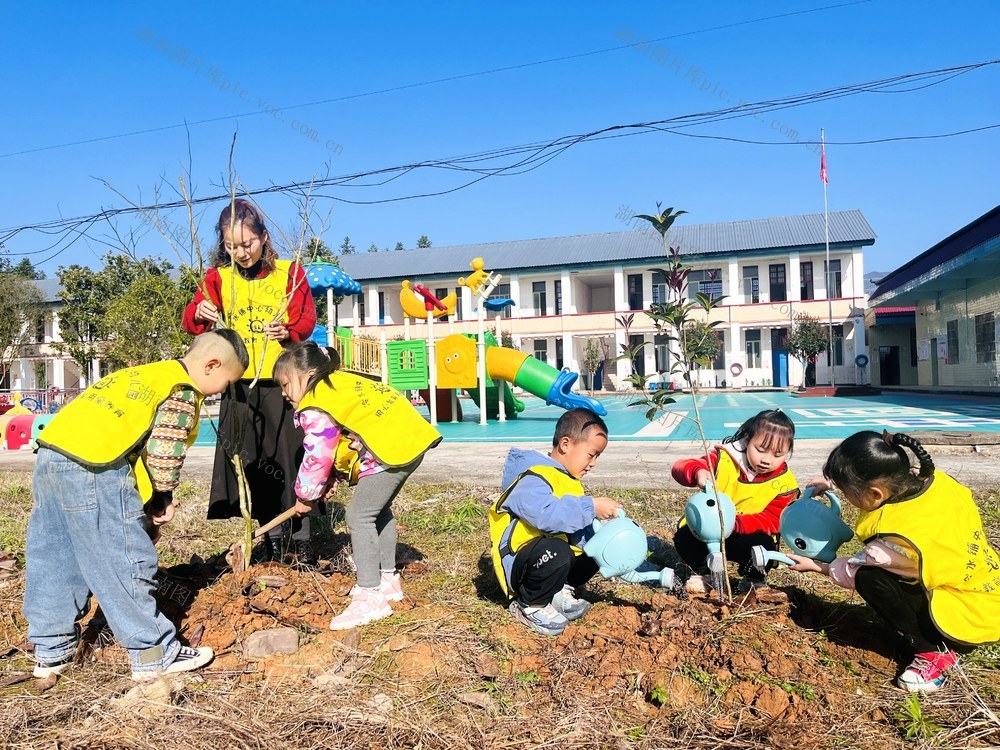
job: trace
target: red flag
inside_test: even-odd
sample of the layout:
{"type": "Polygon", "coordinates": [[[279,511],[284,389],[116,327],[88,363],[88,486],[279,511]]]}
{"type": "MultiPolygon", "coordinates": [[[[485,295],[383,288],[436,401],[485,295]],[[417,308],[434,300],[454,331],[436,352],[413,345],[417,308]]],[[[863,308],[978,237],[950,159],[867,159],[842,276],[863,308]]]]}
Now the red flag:
{"type": "Polygon", "coordinates": [[[825,155],[825,139],[821,130],[821,160],[820,177],[824,184],[828,184],[828,179],[825,155]]]}

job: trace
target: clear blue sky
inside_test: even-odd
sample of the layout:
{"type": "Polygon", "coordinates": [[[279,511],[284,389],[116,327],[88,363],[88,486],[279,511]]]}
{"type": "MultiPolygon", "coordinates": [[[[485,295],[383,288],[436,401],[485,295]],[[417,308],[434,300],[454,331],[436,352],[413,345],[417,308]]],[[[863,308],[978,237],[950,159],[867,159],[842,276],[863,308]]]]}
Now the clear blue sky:
{"type": "MultiPolygon", "coordinates": [[[[945,3],[881,0],[671,38],[658,43],[682,72],[632,48],[298,109],[284,107],[620,46],[623,29],[651,39],[838,3],[808,2],[455,3],[106,3],[93,8],[75,3],[5,4],[2,21],[4,107],[0,110],[1,154],[211,118],[224,120],[190,127],[194,188],[198,197],[222,193],[230,140],[237,129],[236,168],[245,186],[260,187],[461,155],[623,124],[720,109],[741,99],[750,102],[999,57],[1000,4],[991,0],[945,3]],[[316,141],[294,130],[293,119],[316,131],[316,141]],[[188,65],[172,59],[175,46],[189,51],[188,65]],[[249,116],[264,106],[282,113],[249,116]]],[[[364,207],[321,200],[319,213],[334,208],[323,239],[333,248],[348,234],[357,247],[407,245],[426,233],[436,246],[620,230],[619,207],[651,212],[657,200],[689,211],[683,221],[697,223],[823,211],[818,156],[802,145],[751,145],[658,133],[580,144],[532,172],[493,178],[449,195],[364,207]]],[[[880,237],[866,253],[866,271],[891,270],[999,203],[1000,129],[949,139],[827,148],[830,210],[861,208],[880,237]]],[[[176,129],[0,158],[0,228],[88,214],[126,203],[99,181],[105,180],[136,202],[151,200],[156,187],[169,199],[188,160],[187,134],[176,129]]],[[[940,133],[1000,123],[1000,66],[992,66],[924,90],[898,94],[865,94],[697,128],[691,132],[789,144],[781,128],[815,139],[825,126],[828,142],[940,133]]],[[[55,257],[57,237],[27,232],[6,243],[12,261],[26,253],[52,276],[59,264],[96,264],[111,230],[103,225],[55,257]]],[[[381,187],[332,188],[329,195],[369,200],[441,190],[469,177],[452,171],[418,170],[381,187]]],[[[291,198],[274,193],[258,200],[282,228],[291,227],[296,209],[291,198]]],[[[144,254],[171,255],[164,242],[139,221],[122,219],[117,228],[147,231],[139,245],[144,254]]],[[[205,237],[221,203],[205,209],[205,237]]]]}

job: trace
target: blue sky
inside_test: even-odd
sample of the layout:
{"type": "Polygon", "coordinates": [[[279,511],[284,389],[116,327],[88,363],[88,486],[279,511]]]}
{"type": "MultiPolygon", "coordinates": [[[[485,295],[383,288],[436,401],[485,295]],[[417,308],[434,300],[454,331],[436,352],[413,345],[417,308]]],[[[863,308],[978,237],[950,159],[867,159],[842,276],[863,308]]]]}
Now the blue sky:
{"type": "MultiPolygon", "coordinates": [[[[188,165],[188,134],[181,128],[13,155],[32,149],[213,118],[223,119],[189,127],[195,195],[222,194],[231,139],[237,131],[235,166],[243,185],[256,188],[480,152],[628,123],[654,120],[908,73],[998,58],[1000,5],[990,0],[944,3],[879,0],[723,28],[744,21],[838,4],[836,0],[810,2],[624,3],[379,3],[102,4],[99,10],[72,3],[7,4],[1,12],[4,106],[0,112],[0,229],[86,214],[127,204],[103,180],[135,202],[172,198],[188,165]],[[621,46],[624,39],[667,37],[657,53],[625,49],[307,107],[291,106],[621,46]],[[181,48],[189,53],[187,64],[173,58],[181,48]]],[[[1000,66],[991,66],[927,89],[901,94],[866,94],[693,128],[691,132],[784,144],[754,145],[657,133],[579,144],[532,172],[488,179],[448,195],[360,207],[323,198],[316,209],[330,218],[322,236],[334,248],[348,234],[357,248],[411,246],[425,233],[435,246],[622,230],[621,206],[647,213],[657,201],[689,211],[684,222],[700,223],[823,211],[818,155],[788,138],[815,139],[826,128],[830,210],[860,208],[880,238],[866,253],[866,271],[891,270],[999,203],[1000,129],[955,138],[843,147],[834,142],[942,133],[1000,123],[1000,66]]],[[[112,230],[99,224],[67,249],[55,236],[24,232],[5,244],[15,262],[25,253],[51,275],[60,264],[96,265],[112,230]]],[[[371,201],[447,189],[469,175],[425,168],[380,186],[330,188],[330,196],[371,201]]],[[[290,197],[272,193],[258,200],[279,227],[288,231],[298,210],[290,197]]],[[[117,230],[138,229],[140,252],[178,259],[142,221],[122,218],[117,230]]],[[[202,226],[206,237],[222,203],[207,205],[202,226]]]]}

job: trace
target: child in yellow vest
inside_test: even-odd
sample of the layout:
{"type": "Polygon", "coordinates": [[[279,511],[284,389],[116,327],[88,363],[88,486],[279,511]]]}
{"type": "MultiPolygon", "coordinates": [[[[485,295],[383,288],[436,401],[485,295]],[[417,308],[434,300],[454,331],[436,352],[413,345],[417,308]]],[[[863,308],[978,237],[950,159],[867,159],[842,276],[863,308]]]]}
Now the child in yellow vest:
{"type": "MultiPolygon", "coordinates": [[[[673,478],[683,486],[704,488],[711,481],[734,502],[737,514],[734,530],[725,542],[728,560],[737,562],[741,591],[765,584],[765,576],[752,566],[751,549],[755,546],[762,546],[769,550],[777,550],[780,516],[785,507],[799,496],[798,483],[786,464],[794,445],[794,423],[780,410],[764,410],[743,423],[733,436],[727,438],[708,455],[676,461],[672,469],[673,478]]],[[[673,542],[679,555],[694,571],[686,586],[689,593],[705,593],[707,582],[705,562],[708,554],[707,545],[695,537],[682,519],[673,542]]]]}
{"type": "Polygon", "coordinates": [[[172,496],[186,452],[197,435],[198,412],[203,396],[220,393],[240,376],[250,360],[239,335],[221,330],[198,336],[182,359],[154,363],[121,370],[103,378],[61,409],[41,435],[33,480],[34,503],[27,531],[24,613],[29,625],[29,639],[35,646],[36,678],[59,674],[71,665],[79,640],[77,623],[89,611],[91,595],[95,595],[116,638],[129,652],[133,679],[144,682],[161,674],[188,671],[206,665],[213,656],[211,649],[181,646],[172,623],[157,609],[153,593],[158,557],[146,523],[156,529],[172,519],[176,508],[172,496]]]}
{"type": "Polygon", "coordinates": [[[969,653],[975,646],[1000,640],[1000,559],[989,544],[971,491],[946,474],[935,470],[933,460],[917,440],[907,435],[862,431],[844,440],[830,455],[822,471],[826,479],[810,483],[819,492],[834,488],[849,502],[861,510],[855,530],[865,547],[850,558],[838,558],[829,564],[796,555],[793,570],[827,573],[840,586],[857,590],[861,597],[904,638],[915,654],[912,663],[899,675],[899,685],[912,692],[937,690],[945,681],[947,672],[958,663],[958,653],[969,653]],[[904,448],[912,450],[920,463],[915,476],[904,448]]]}
{"type": "Polygon", "coordinates": [[[296,410],[295,419],[305,432],[304,455],[294,487],[299,511],[305,515],[338,480],[357,481],[357,488],[347,510],[346,520],[350,530],[353,558],[357,571],[357,585],[351,590],[351,602],[344,612],[332,618],[331,630],[349,629],[393,614],[389,602],[404,599],[396,566],[396,525],[391,506],[406,480],[418,468],[426,451],[436,446],[443,438],[400,393],[390,386],[339,370],[339,355],[310,341],[289,346],[275,364],[274,373],[283,395],[296,410]],[[358,456],[347,458],[346,465],[357,464],[357,468],[343,468],[344,445],[355,444],[358,456]]]}
{"type": "Polygon", "coordinates": [[[509,610],[513,617],[541,635],[561,634],[569,622],[584,615],[592,603],[577,597],[578,590],[598,572],[598,565],[582,552],[585,542],[582,534],[596,518],[604,520],[614,518],[621,504],[609,497],[592,497],[585,492],[580,481],[595,465],[608,442],[608,428],[599,416],[587,409],[577,408],[566,411],[556,423],[552,449],[549,454],[512,448],[505,463],[503,478],[504,492],[490,510],[491,552],[495,574],[509,602],[509,610]]]}

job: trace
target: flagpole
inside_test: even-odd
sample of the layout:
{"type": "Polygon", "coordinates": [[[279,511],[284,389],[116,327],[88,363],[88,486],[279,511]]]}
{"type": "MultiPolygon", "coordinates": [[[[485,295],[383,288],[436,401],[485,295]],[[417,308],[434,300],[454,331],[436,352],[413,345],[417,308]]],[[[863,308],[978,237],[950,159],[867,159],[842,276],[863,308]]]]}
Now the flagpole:
{"type": "Polygon", "coordinates": [[[828,180],[825,159],[825,131],[821,128],[821,175],[823,184],[824,204],[825,250],[826,286],[828,305],[828,360],[831,388],[835,388],[835,364],[833,339],[832,282],[832,272],[830,259],[828,208],[827,187],[828,180]]]}

